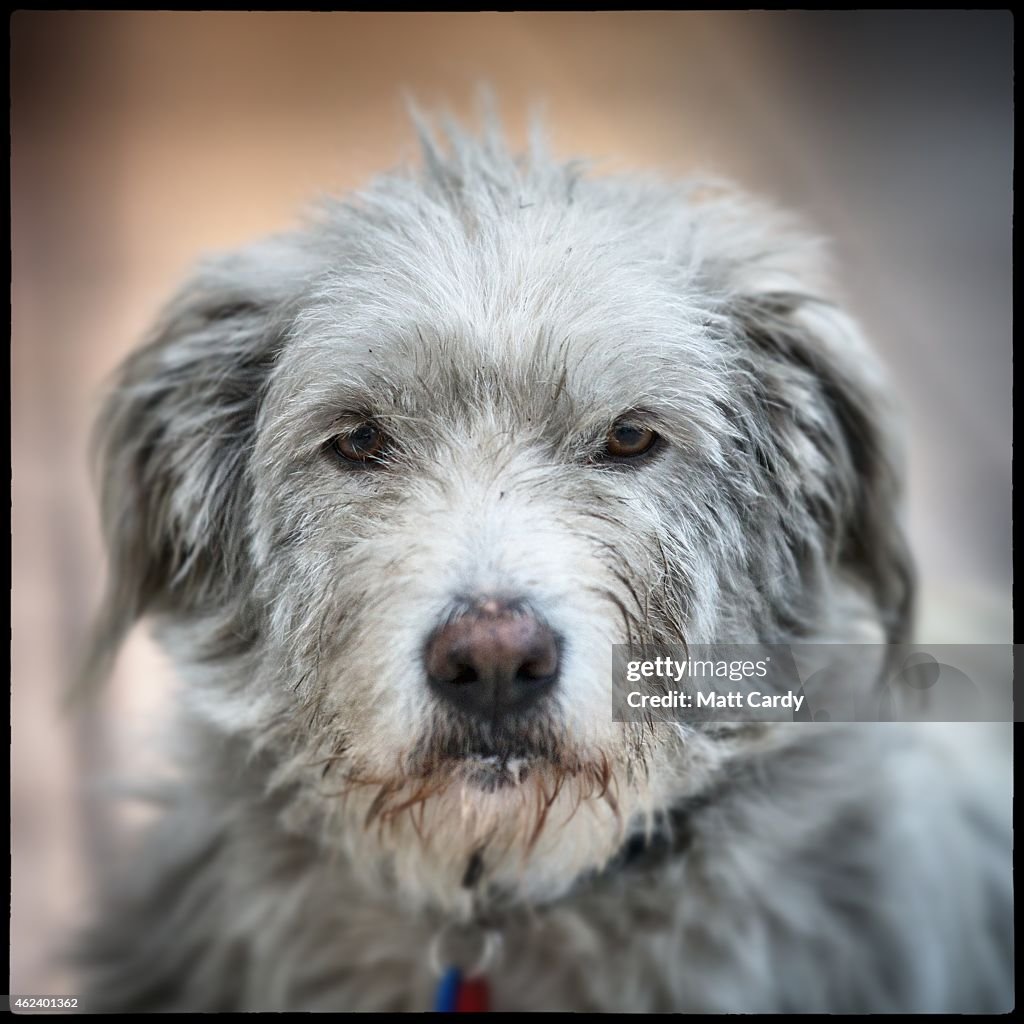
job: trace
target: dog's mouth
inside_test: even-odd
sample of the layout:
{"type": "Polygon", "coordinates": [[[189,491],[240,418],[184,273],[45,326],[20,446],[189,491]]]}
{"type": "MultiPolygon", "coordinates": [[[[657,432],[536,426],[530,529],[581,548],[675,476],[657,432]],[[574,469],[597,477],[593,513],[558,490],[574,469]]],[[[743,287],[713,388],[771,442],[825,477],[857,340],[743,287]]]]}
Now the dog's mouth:
{"type": "Polygon", "coordinates": [[[415,773],[424,776],[446,773],[456,774],[469,785],[490,791],[523,784],[532,774],[545,768],[559,766],[564,760],[563,743],[550,726],[535,722],[511,729],[506,727],[497,729],[486,723],[475,723],[456,729],[437,729],[419,744],[413,759],[415,773]]]}
{"type": "Polygon", "coordinates": [[[457,759],[463,769],[463,776],[466,782],[485,791],[492,791],[525,783],[530,773],[531,761],[536,759],[520,755],[471,753],[457,759]]]}

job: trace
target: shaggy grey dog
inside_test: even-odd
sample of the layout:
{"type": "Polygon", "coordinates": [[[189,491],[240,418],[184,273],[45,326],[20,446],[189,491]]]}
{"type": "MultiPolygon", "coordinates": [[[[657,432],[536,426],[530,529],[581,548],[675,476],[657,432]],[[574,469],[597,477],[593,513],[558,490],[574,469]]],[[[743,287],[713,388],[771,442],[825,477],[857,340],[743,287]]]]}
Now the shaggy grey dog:
{"type": "Polygon", "coordinates": [[[439,965],[484,966],[496,1009],[740,1011],[1000,1011],[1012,1006],[1009,787],[978,728],[904,725],[691,727],[611,721],[612,642],[905,641],[912,623],[912,568],[899,524],[900,464],[885,384],[854,323],[826,297],[820,248],[786,220],[724,187],[584,176],[579,165],[557,163],[539,141],[516,158],[492,125],[474,137],[449,124],[441,141],[422,124],[423,169],[386,175],[349,201],[328,202],[304,228],[206,264],[168,307],[148,344],[127,361],[100,423],[102,510],[111,578],[90,672],[101,677],[130,626],[147,615],[180,669],[179,774],[160,792],[160,816],[104,893],[97,924],[83,940],[92,1009],[428,1010],[439,965]]]}

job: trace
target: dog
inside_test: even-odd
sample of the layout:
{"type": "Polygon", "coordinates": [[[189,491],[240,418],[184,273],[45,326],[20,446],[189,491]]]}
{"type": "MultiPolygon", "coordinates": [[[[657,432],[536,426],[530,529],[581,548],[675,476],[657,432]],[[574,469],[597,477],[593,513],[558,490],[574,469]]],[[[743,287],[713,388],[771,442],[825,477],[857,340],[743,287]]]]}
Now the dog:
{"type": "Polygon", "coordinates": [[[477,130],[418,118],[422,161],[382,176],[353,198],[325,201],[300,228],[202,264],[121,371],[98,423],[99,489],[110,578],[86,675],[102,678],[132,625],[146,617],[183,680],[173,728],[179,769],[154,796],[161,811],[105,887],[80,945],[87,1006],[107,1010],[426,1010],[449,968],[488,991],[493,1009],[754,1012],[1006,1011],[1013,1005],[1009,770],[980,726],[624,723],[610,717],[612,643],[903,643],[913,634],[914,568],[901,523],[902,463],[896,402],[856,323],[831,298],[822,245],[796,222],[724,184],[606,175],[555,159],[539,134],[517,155],[493,118],[477,130]]]}

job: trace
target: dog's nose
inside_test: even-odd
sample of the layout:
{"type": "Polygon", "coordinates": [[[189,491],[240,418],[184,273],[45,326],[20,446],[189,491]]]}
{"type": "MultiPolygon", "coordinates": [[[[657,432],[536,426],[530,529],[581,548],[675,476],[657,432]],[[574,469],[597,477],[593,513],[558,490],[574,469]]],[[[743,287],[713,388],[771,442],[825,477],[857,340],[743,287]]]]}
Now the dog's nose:
{"type": "Polygon", "coordinates": [[[428,679],[434,691],[470,714],[494,720],[506,714],[524,711],[553,688],[559,670],[559,648],[554,633],[521,603],[486,598],[433,633],[427,645],[425,656],[428,679]]]}

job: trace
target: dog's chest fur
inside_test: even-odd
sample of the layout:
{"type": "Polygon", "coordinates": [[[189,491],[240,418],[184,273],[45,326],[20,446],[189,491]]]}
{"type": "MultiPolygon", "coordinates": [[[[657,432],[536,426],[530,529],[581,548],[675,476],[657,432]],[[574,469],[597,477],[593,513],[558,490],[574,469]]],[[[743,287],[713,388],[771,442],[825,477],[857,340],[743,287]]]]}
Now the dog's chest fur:
{"type": "MultiPolygon", "coordinates": [[[[1001,832],[999,800],[964,813],[954,771],[924,730],[874,726],[874,736],[826,726],[792,726],[794,741],[767,758],[739,759],[704,796],[677,809],[669,831],[647,843],[633,842],[602,874],[582,880],[568,896],[549,905],[490,907],[483,920],[501,933],[501,952],[488,974],[494,1010],[761,1011],[839,1011],[926,1010],[943,1007],[998,1010],[991,993],[1004,991],[1012,912],[1001,886],[1007,838],[1001,832]],[[928,829],[917,827],[905,793],[927,775],[939,806],[929,808],[928,829]]],[[[118,1009],[190,1009],[424,1010],[430,1007],[436,981],[429,949],[446,919],[429,908],[412,909],[384,888],[373,891],[342,857],[281,831],[271,806],[237,796],[230,807],[211,806],[196,792],[153,831],[132,891],[119,878],[114,910],[88,945],[98,1004],[118,1009]]]]}

